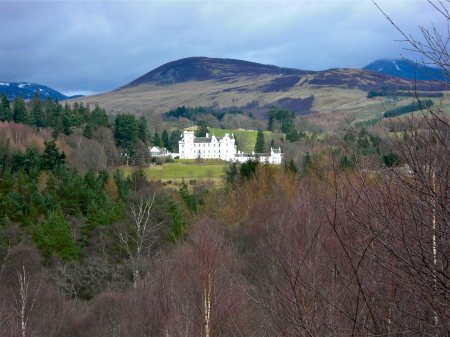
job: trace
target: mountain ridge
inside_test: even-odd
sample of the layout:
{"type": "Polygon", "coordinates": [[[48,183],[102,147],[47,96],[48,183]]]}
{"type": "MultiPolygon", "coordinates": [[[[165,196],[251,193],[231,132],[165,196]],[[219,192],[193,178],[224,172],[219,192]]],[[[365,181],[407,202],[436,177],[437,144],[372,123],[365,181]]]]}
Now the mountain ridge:
{"type": "MultiPolygon", "coordinates": [[[[202,106],[216,109],[276,106],[282,107],[280,102],[310,99],[313,95],[313,101],[308,109],[312,111],[330,112],[345,109],[351,109],[374,103],[367,98],[368,91],[386,88],[392,91],[404,88],[428,91],[442,90],[439,85],[431,81],[418,81],[396,77],[369,70],[350,68],[314,71],[286,68],[240,60],[199,57],[192,57],[169,62],[110,92],[84,97],[78,100],[86,104],[98,104],[112,114],[128,112],[138,114],[153,112],[160,114],[180,106],[202,106]]],[[[300,112],[307,108],[305,104],[290,104],[301,108],[295,112],[300,112]]]]}

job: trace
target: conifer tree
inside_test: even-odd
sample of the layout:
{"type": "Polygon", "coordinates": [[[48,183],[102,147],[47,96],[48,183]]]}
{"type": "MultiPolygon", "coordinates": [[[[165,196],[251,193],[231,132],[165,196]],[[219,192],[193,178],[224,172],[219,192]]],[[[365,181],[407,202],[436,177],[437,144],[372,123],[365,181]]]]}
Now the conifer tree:
{"type": "Polygon", "coordinates": [[[147,125],[148,125],[147,119],[143,116],[142,115],[138,122],[138,137],[144,144],[148,142],[149,140],[149,133],[147,125]]]}
{"type": "Polygon", "coordinates": [[[45,125],[53,127],[54,126],[53,121],[54,110],[56,109],[56,103],[53,102],[51,98],[52,97],[47,97],[45,104],[45,125]]]}
{"type": "Polygon", "coordinates": [[[158,146],[159,148],[161,141],[160,137],[157,131],[156,130],[153,136],[153,144],[154,146],[158,146]]]}
{"type": "Polygon", "coordinates": [[[168,148],[170,152],[177,153],[179,152],[179,143],[178,143],[181,137],[182,132],[178,129],[171,131],[171,133],[169,142],[170,144],[170,150],[168,146],[168,148]]]}
{"type": "Polygon", "coordinates": [[[83,132],[83,136],[89,139],[92,139],[93,134],[92,132],[92,128],[90,124],[88,124],[84,127],[83,132]]]}
{"type": "Polygon", "coordinates": [[[264,135],[261,129],[260,131],[259,129],[256,140],[255,149],[254,148],[255,153],[263,153],[265,149],[265,142],[264,135]]]}
{"type": "Polygon", "coordinates": [[[68,222],[61,209],[59,207],[54,211],[49,212],[47,219],[43,220],[41,224],[32,229],[32,233],[36,244],[47,260],[54,254],[58,254],[64,261],[69,258],[78,256],[78,250],[72,237],[70,222],[68,222]]]}
{"type": "Polygon", "coordinates": [[[45,125],[45,116],[41,101],[39,94],[39,93],[36,92],[33,99],[32,104],[33,104],[29,117],[29,124],[32,125],[39,127],[44,127],[45,125]]]}
{"type": "Polygon", "coordinates": [[[13,116],[13,118],[14,122],[19,123],[27,123],[28,121],[28,114],[27,110],[22,93],[20,93],[19,97],[16,97],[14,101],[13,116]]]}
{"type": "Polygon", "coordinates": [[[134,115],[128,114],[122,114],[116,116],[115,121],[115,138],[118,146],[123,147],[121,148],[126,149],[127,153],[131,154],[136,146],[138,139],[138,124],[136,120],[134,115]]]}
{"type": "Polygon", "coordinates": [[[69,135],[73,133],[73,130],[69,127],[71,127],[71,124],[69,119],[68,116],[64,115],[62,117],[62,122],[63,130],[62,130],[65,135],[69,135]]]}
{"type": "Polygon", "coordinates": [[[164,129],[161,136],[161,141],[162,147],[164,147],[168,148],[170,145],[168,132],[164,129]]]}
{"type": "Polygon", "coordinates": [[[58,147],[56,145],[55,140],[53,140],[49,142],[44,141],[44,143],[46,147],[44,151],[44,153],[41,157],[41,169],[44,170],[51,170],[55,167],[63,165],[65,165],[66,161],[66,156],[64,152],[63,151],[60,155],[58,147]]]}
{"type": "Polygon", "coordinates": [[[10,102],[5,93],[3,91],[0,106],[0,121],[8,121],[12,120],[13,114],[12,116],[12,111],[10,106],[10,102]]]}
{"type": "Polygon", "coordinates": [[[108,117],[105,110],[100,108],[98,104],[96,104],[94,109],[90,115],[90,118],[89,123],[94,129],[98,129],[100,127],[109,127],[109,124],[108,117]]]}
{"type": "Polygon", "coordinates": [[[209,130],[207,126],[206,127],[206,122],[202,120],[199,120],[197,124],[197,130],[195,134],[196,137],[206,137],[206,134],[209,133],[209,130]]]}

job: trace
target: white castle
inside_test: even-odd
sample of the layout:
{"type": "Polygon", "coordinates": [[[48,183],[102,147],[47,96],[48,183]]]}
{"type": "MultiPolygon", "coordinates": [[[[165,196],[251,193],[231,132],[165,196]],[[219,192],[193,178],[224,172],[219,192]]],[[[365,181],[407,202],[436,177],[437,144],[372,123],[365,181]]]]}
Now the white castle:
{"type": "Polygon", "coordinates": [[[214,133],[211,138],[207,132],[206,137],[195,137],[194,131],[184,131],[181,139],[179,142],[179,155],[180,159],[194,159],[198,158],[209,159],[221,159],[227,161],[244,162],[250,159],[254,159],[258,158],[261,162],[266,162],[270,164],[281,164],[282,160],[282,156],[281,149],[271,149],[271,154],[245,154],[237,150],[234,136],[226,133],[224,137],[215,137],[214,133]]]}

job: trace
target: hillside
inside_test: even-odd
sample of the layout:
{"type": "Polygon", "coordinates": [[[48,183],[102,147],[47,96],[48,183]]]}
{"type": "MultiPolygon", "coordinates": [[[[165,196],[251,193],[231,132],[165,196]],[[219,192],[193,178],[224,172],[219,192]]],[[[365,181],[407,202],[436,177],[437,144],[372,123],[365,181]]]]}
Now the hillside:
{"type": "Polygon", "coordinates": [[[192,57],[168,63],[159,67],[123,86],[107,93],[83,97],[69,102],[79,101],[88,104],[99,104],[109,113],[129,112],[139,114],[151,111],[161,114],[179,106],[226,108],[236,108],[249,109],[266,108],[272,106],[285,107],[300,113],[306,113],[310,111],[331,112],[336,110],[353,109],[373,104],[372,100],[366,98],[367,92],[385,87],[396,90],[402,87],[410,88],[417,86],[419,90],[440,90],[436,84],[429,82],[417,82],[408,79],[398,78],[368,70],[358,69],[333,69],[322,71],[309,71],[285,68],[237,60],[200,57],[192,57]]]}

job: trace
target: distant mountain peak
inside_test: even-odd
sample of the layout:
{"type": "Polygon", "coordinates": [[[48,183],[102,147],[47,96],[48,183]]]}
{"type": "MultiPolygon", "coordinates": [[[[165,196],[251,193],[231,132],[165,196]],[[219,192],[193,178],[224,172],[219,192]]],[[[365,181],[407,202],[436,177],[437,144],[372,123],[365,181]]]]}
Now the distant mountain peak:
{"type": "Polygon", "coordinates": [[[226,81],[236,76],[257,76],[265,74],[269,74],[273,75],[278,74],[282,75],[291,74],[303,74],[306,72],[301,70],[288,68],[283,68],[271,65],[265,65],[253,62],[233,59],[200,57],[189,57],[167,63],[153,70],[122,87],[118,90],[147,83],[153,83],[159,85],[167,85],[177,83],[182,83],[194,80],[199,81],[211,80],[226,81]]]}
{"type": "Polygon", "coordinates": [[[440,70],[440,69],[432,67],[426,67],[422,64],[408,59],[377,59],[362,69],[370,70],[389,75],[399,77],[410,79],[419,80],[434,80],[425,74],[429,73],[433,75],[434,79],[445,80],[445,77],[440,70]]]}
{"type": "Polygon", "coordinates": [[[9,99],[13,99],[21,94],[23,95],[24,99],[31,99],[34,97],[35,93],[39,93],[41,99],[43,100],[50,96],[53,99],[64,100],[73,97],[69,97],[53,89],[46,86],[34,83],[26,82],[14,82],[0,81],[0,93],[4,92],[9,99]]]}

